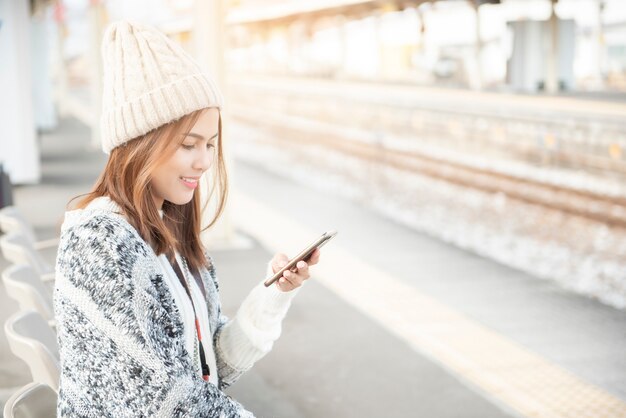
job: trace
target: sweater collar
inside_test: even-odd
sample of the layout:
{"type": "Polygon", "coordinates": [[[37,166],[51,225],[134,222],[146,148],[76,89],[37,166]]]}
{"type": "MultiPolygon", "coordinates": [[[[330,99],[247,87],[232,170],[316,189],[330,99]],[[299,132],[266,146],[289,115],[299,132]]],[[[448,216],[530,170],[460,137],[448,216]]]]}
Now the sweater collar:
{"type": "MultiPolygon", "coordinates": [[[[120,205],[119,205],[108,196],[102,196],[92,200],[84,209],[77,209],[66,212],[64,223],[66,227],[78,222],[82,217],[90,213],[97,212],[105,212],[122,217],[128,221],[120,205]]],[[[159,210],[160,217],[163,217],[163,211],[159,210]]]]}
{"type": "Polygon", "coordinates": [[[118,213],[119,214],[123,214],[122,208],[114,201],[110,197],[106,196],[102,196],[92,200],[85,208],[85,210],[102,210],[110,212],[118,213]]]}
{"type": "MultiPolygon", "coordinates": [[[[119,214],[123,214],[122,208],[114,201],[110,197],[106,196],[103,196],[93,199],[85,209],[98,210],[103,210],[113,212],[119,214]]],[[[163,218],[163,210],[159,209],[158,211],[161,218],[163,218]]]]}

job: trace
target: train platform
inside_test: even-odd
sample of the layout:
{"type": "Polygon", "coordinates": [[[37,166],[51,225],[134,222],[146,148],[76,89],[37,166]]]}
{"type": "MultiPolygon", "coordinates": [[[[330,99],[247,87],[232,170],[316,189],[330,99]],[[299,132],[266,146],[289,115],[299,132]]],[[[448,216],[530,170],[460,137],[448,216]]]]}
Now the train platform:
{"type": "MultiPolygon", "coordinates": [[[[235,161],[232,167],[232,194],[229,211],[238,233],[249,243],[239,248],[213,250],[225,313],[232,316],[251,287],[264,277],[266,263],[276,251],[292,255],[324,231],[336,228],[338,236],[324,247],[320,264],[312,268],[312,277],[296,297],[284,323],[282,335],[272,351],[227,392],[260,417],[518,417],[626,417],[626,313],[560,288],[555,285],[438,241],[385,218],[344,197],[328,194],[267,172],[253,164],[235,161]]],[[[89,129],[75,119],[63,119],[58,129],[41,137],[43,178],[40,184],[15,188],[15,203],[43,239],[57,236],[67,200],[88,190],[104,165],[106,156],[89,144],[89,129]]],[[[0,396],[30,381],[26,366],[9,352],[5,337],[0,335],[0,396]]],[[[17,307],[0,287],[0,315],[3,322],[17,307]]],[[[52,263],[54,250],[44,253],[52,263]]],[[[1,258],[0,269],[8,264],[1,258]]]]}
{"type": "Polygon", "coordinates": [[[443,110],[447,112],[492,113],[492,115],[545,117],[559,119],[580,118],[609,121],[613,119],[617,122],[626,115],[626,93],[590,92],[563,92],[556,94],[535,94],[512,91],[474,90],[438,86],[420,85],[413,83],[369,81],[365,80],[335,79],[296,76],[241,73],[230,73],[231,87],[251,89],[271,88],[277,94],[297,92],[312,99],[322,96],[333,96],[339,100],[358,102],[368,102],[383,106],[387,105],[399,108],[443,110]]]}

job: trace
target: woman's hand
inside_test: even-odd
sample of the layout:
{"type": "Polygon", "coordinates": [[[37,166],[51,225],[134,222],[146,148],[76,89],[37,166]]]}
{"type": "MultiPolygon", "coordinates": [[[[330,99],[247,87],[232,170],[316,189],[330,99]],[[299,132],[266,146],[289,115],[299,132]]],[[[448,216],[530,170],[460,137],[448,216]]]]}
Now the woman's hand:
{"type": "MultiPolygon", "coordinates": [[[[278,280],[275,283],[279,290],[286,292],[290,291],[302,285],[303,281],[310,278],[309,270],[309,266],[317,264],[320,258],[321,249],[315,249],[311,255],[308,262],[303,261],[299,261],[296,266],[298,271],[294,272],[287,270],[283,272],[283,276],[278,280]]],[[[288,263],[289,259],[284,253],[276,253],[272,259],[271,264],[274,275],[277,272],[288,263]]]]}

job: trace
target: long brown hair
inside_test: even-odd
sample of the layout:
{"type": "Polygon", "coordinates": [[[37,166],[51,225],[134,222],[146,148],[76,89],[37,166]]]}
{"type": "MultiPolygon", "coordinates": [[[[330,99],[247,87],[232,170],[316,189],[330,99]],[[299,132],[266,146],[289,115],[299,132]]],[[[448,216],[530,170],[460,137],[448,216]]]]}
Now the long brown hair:
{"type": "Polygon", "coordinates": [[[163,202],[163,219],[159,214],[153,198],[153,192],[150,182],[153,173],[158,166],[174,154],[184,138],[179,140],[181,132],[187,135],[205,109],[201,109],[160,127],[113,149],[104,170],[100,175],[91,192],[74,197],[70,202],[84,195],[74,208],[79,209],[85,208],[91,201],[99,197],[107,196],[119,205],[132,226],[137,230],[142,238],[151,245],[157,255],[165,253],[171,260],[174,249],[183,256],[192,270],[198,271],[200,267],[208,265],[200,238],[200,233],[215,224],[224,210],[228,193],[228,178],[222,151],[222,135],[221,112],[219,116],[216,160],[206,174],[210,174],[212,180],[209,194],[202,207],[201,202],[200,188],[195,192],[191,201],[184,205],[176,205],[168,201],[163,202]],[[205,228],[201,229],[201,215],[216,190],[219,192],[216,212],[211,221],[205,228]]]}

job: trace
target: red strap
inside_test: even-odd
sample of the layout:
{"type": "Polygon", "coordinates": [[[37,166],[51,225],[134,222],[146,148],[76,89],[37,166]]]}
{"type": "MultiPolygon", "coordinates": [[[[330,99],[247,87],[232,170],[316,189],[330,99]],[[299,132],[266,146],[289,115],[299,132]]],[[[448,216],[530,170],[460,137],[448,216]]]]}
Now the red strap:
{"type": "Polygon", "coordinates": [[[201,342],[202,340],[202,339],[200,327],[199,321],[197,317],[195,317],[195,323],[198,336],[198,338],[201,342]]]}
{"type": "MultiPolygon", "coordinates": [[[[201,334],[199,321],[197,317],[195,317],[195,321],[198,338],[198,339],[200,343],[200,350],[203,350],[202,342],[202,338],[201,334]]],[[[209,381],[209,374],[205,373],[203,373],[203,376],[202,376],[205,381],[209,381]]],[[[201,358],[203,366],[207,365],[206,364],[204,360],[204,356],[202,352],[201,354],[201,358]]],[[[206,371],[207,369],[208,371],[208,365],[207,367],[206,371]]],[[[202,370],[204,371],[204,366],[202,370]]]]}
{"type": "MultiPolygon", "coordinates": [[[[200,327],[200,325],[195,309],[192,296],[186,280],[185,280],[183,271],[180,268],[177,261],[174,261],[172,266],[180,281],[182,285],[183,285],[191,303],[194,313],[195,319],[195,323],[199,345],[199,350],[201,365],[202,372],[202,376],[205,381],[209,381],[210,370],[206,362],[205,355],[202,343],[202,337],[200,327]]],[[[183,260],[188,271],[189,270],[184,259],[183,260]]]]}

